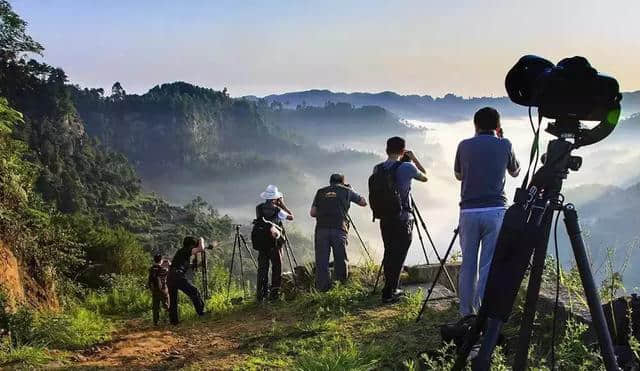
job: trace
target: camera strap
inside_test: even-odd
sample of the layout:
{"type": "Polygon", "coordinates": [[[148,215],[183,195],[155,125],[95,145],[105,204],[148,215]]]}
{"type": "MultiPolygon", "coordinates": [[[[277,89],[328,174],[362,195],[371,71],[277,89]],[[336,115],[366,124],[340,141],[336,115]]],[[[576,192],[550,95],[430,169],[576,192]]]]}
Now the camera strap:
{"type": "MultiPolygon", "coordinates": [[[[542,119],[543,118],[542,114],[538,110],[538,125],[534,132],[534,139],[532,143],[530,154],[530,159],[528,167],[527,172],[523,180],[521,187],[522,189],[526,189],[528,185],[529,180],[532,169],[532,165],[535,161],[537,166],[537,157],[539,153],[539,137],[542,119]]],[[[529,110],[529,117],[533,128],[533,121],[531,115],[531,110],[529,110]]],[[[535,173],[535,165],[533,170],[535,173]]]]}

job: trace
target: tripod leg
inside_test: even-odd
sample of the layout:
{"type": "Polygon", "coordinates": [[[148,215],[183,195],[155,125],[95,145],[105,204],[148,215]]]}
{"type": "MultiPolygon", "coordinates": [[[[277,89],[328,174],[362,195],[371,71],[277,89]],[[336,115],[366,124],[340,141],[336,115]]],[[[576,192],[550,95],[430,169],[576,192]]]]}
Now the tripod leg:
{"type": "Polygon", "coordinates": [[[533,254],[533,260],[528,283],[523,315],[519,334],[518,345],[514,359],[513,370],[519,371],[523,371],[527,369],[528,353],[535,315],[546,257],[549,236],[554,213],[550,211],[545,213],[540,232],[542,235],[535,247],[533,254]]]}
{"type": "Polygon", "coordinates": [[[573,250],[578,270],[579,271],[585,294],[590,311],[594,328],[596,332],[598,339],[604,364],[607,371],[619,370],[614,352],[609,330],[607,325],[598,292],[593,278],[581,233],[577,213],[573,204],[567,204],[564,208],[564,220],[573,250]]]}
{"type": "Polygon", "coordinates": [[[432,293],[441,275],[442,271],[446,271],[445,265],[448,257],[454,245],[459,231],[457,227],[454,231],[454,235],[445,254],[444,259],[440,261],[440,266],[436,274],[436,276],[431,285],[429,289],[420,311],[417,317],[416,322],[418,322],[421,318],[432,293]]]}
{"type": "Polygon", "coordinates": [[[258,266],[256,260],[251,251],[248,247],[247,243],[243,235],[241,234],[240,233],[240,237],[243,245],[245,249],[248,253],[256,269],[258,269],[258,266]]]}
{"type": "MultiPolygon", "coordinates": [[[[428,257],[428,255],[426,251],[422,235],[419,224],[416,223],[416,229],[419,239],[421,246],[425,259],[427,265],[431,264],[430,263],[428,257]]],[[[416,217],[415,208],[413,212],[414,219],[418,219],[416,217]]]]}
{"type": "MultiPolygon", "coordinates": [[[[411,198],[412,206],[414,211],[418,218],[417,218],[422,226],[428,239],[437,258],[440,263],[442,263],[442,259],[437,250],[430,233],[429,232],[426,223],[423,218],[413,198],[411,198]]],[[[457,289],[450,274],[445,266],[444,270],[453,292],[457,294],[457,289]]],[[[446,257],[445,260],[446,262],[446,257]]]]}
{"type": "Polygon", "coordinates": [[[241,279],[243,291],[243,297],[247,297],[246,285],[244,277],[244,272],[243,261],[242,250],[241,246],[240,235],[238,235],[238,255],[240,266],[241,279]]]}
{"type": "Polygon", "coordinates": [[[292,253],[290,253],[290,247],[286,244],[285,243],[284,249],[291,269],[293,281],[294,281],[294,285],[297,287],[298,285],[296,277],[295,268],[293,264],[292,256],[292,253]]]}
{"type": "Polygon", "coordinates": [[[230,290],[231,283],[235,258],[236,247],[238,239],[236,234],[234,238],[234,242],[232,254],[232,257],[229,269],[229,275],[227,287],[227,299],[229,298],[230,290]]]}

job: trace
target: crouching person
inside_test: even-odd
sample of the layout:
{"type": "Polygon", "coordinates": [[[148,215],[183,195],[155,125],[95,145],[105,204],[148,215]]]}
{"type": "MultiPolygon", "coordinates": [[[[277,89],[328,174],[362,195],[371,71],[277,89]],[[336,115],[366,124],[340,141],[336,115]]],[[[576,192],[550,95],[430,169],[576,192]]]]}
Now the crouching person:
{"type": "Polygon", "coordinates": [[[292,213],[283,201],[283,194],[279,192],[277,187],[273,185],[269,185],[265,191],[261,193],[260,197],[266,201],[256,206],[256,217],[251,237],[254,249],[259,250],[258,261],[257,284],[257,301],[260,302],[268,297],[271,301],[279,298],[282,276],[282,247],[285,241],[283,234],[283,222],[286,220],[292,221],[293,217],[292,213]],[[269,288],[269,282],[268,275],[270,265],[272,270],[271,285],[269,288]]]}
{"type": "Polygon", "coordinates": [[[316,218],[315,240],[316,288],[320,291],[328,291],[331,285],[329,274],[329,258],[333,251],[335,278],[344,283],[348,277],[348,261],[347,252],[349,223],[347,217],[348,210],[352,202],[362,207],[367,206],[366,200],[344,183],[344,174],[333,174],[330,178],[330,186],[318,189],[310,211],[310,217],[316,218]]]}
{"type": "Polygon", "coordinates": [[[195,309],[196,313],[200,316],[204,315],[204,303],[199,291],[187,277],[187,272],[191,267],[191,258],[196,255],[204,251],[204,242],[203,238],[197,239],[194,237],[188,236],[184,238],[183,247],[176,252],[171,263],[167,281],[169,293],[169,312],[170,322],[175,325],[179,323],[178,308],[178,290],[184,292],[191,300],[195,309]]]}
{"type": "Polygon", "coordinates": [[[151,291],[152,295],[152,303],[153,321],[154,325],[158,325],[159,321],[161,307],[168,311],[169,309],[169,292],[167,284],[167,279],[169,267],[168,261],[164,260],[161,254],[156,254],[154,257],[154,263],[149,270],[148,281],[148,287],[151,291]]]}

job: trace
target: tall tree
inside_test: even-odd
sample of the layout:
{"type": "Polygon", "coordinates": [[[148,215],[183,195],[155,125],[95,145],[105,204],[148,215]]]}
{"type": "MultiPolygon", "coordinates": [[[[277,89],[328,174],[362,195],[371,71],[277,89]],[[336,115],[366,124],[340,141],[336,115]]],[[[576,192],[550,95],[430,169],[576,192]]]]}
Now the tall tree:
{"type": "Polygon", "coordinates": [[[0,58],[10,59],[14,59],[23,53],[32,53],[41,54],[44,48],[30,36],[26,32],[27,23],[23,20],[13,11],[11,6],[7,0],[0,0],[0,58]]]}
{"type": "Polygon", "coordinates": [[[126,96],[126,92],[119,82],[115,82],[112,87],[112,91],[111,98],[112,100],[117,101],[123,100],[126,96]]]}

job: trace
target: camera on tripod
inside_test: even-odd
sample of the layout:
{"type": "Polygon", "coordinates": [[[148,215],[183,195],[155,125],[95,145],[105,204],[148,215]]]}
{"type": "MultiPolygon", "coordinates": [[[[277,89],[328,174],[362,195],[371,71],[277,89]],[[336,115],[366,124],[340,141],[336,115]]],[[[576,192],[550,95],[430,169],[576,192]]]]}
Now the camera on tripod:
{"type": "Polygon", "coordinates": [[[576,210],[572,204],[565,204],[561,191],[569,170],[578,171],[582,164],[582,158],[571,154],[574,149],[595,143],[603,139],[613,131],[619,119],[621,96],[618,83],[614,78],[599,74],[584,57],[565,58],[556,65],[540,57],[528,55],[521,58],[506,76],[505,85],[508,95],[514,103],[529,107],[538,107],[538,128],[533,128],[534,136],[529,167],[521,187],[516,190],[515,202],[506,212],[498,238],[480,310],[475,320],[460,323],[444,328],[451,333],[466,333],[463,344],[458,350],[458,354],[453,370],[459,371],[464,369],[471,350],[483,334],[482,343],[472,363],[473,371],[489,370],[492,356],[503,326],[510,317],[516,297],[527,270],[530,271],[525,303],[521,321],[518,345],[514,359],[513,370],[526,370],[531,335],[554,213],[564,212],[565,223],[600,347],[604,366],[609,371],[618,370],[611,340],[581,234],[576,210]],[[543,117],[554,119],[545,130],[559,139],[549,141],[546,154],[542,156],[543,166],[537,170],[534,161],[537,166],[539,133],[543,117]],[[584,127],[580,120],[600,122],[593,128],[584,127]]]}

